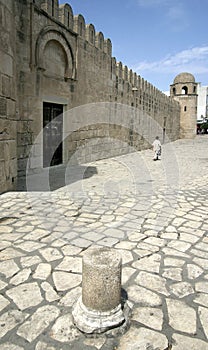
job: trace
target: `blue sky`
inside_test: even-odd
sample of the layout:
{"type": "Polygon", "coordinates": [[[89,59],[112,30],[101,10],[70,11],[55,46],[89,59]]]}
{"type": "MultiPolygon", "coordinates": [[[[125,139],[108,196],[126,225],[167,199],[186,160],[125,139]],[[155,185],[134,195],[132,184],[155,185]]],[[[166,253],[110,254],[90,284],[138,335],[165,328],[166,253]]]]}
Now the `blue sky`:
{"type": "Polygon", "coordinates": [[[96,32],[101,31],[106,39],[110,38],[113,48],[113,55],[117,61],[120,61],[162,91],[167,91],[172,83],[176,75],[182,72],[191,72],[195,77],[196,81],[204,85],[208,85],[208,33],[207,28],[208,4],[208,0],[108,0],[59,0],[59,4],[68,3],[71,5],[74,15],[81,14],[84,16],[86,24],[92,23],[95,27],[96,32]]]}

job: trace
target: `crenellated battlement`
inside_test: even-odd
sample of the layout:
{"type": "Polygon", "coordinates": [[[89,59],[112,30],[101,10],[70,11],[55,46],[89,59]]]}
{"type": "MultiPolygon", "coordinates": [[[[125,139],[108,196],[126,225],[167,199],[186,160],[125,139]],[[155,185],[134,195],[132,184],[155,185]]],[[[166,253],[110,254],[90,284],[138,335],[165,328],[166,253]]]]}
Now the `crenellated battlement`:
{"type": "MultiPolygon", "coordinates": [[[[161,94],[161,91],[154,87],[150,83],[146,81],[121,62],[116,60],[116,58],[112,56],[112,44],[109,38],[105,39],[103,34],[101,31],[97,32],[93,24],[86,24],[85,19],[81,14],[74,15],[72,7],[68,3],[60,5],[58,0],[34,0],[35,5],[39,7],[46,12],[50,16],[61,22],[64,26],[73,31],[79,35],[80,39],[85,40],[89,44],[95,47],[95,48],[111,57],[111,66],[112,78],[114,74],[117,78],[117,85],[123,81],[129,83],[133,87],[139,90],[141,89],[147,93],[155,94],[161,94]]],[[[166,96],[164,98],[166,101],[166,96]]]]}
{"type": "Polygon", "coordinates": [[[84,17],[80,14],[74,16],[72,8],[68,3],[60,5],[58,0],[34,0],[35,5],[46,12],[50,16],[64,24],[68,29],[72,30],[76,33],[81,37],[100,50],[110,55],[112,54],[112,47],[111,42],[109,38],[105,39],[102,32],[96,32],[95,28],[93,24],[86,24],[84,17]]]}

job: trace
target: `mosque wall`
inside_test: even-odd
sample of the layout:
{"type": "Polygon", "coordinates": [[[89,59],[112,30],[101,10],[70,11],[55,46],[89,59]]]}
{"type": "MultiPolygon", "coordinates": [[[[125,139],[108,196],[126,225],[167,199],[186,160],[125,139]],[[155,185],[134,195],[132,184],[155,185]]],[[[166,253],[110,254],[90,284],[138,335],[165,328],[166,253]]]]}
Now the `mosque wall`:
{"type": "Polygon", "coordinates": [[[31,172],[37,172],[42,168],[51,165],[84,163],[148,148],[157,133],[164,141],[173,141],[180,137],[180,107],[178,102],[164,94],[155,87],[112,56],[112,44],[109,38],[104,38],[103,32],[97,32],[93,24],[86,24],[83,15],[74,15],[71,6],[67,4],[59,6],[58,0],[8,0],[6,6],[4,1],[0,0],[1,40],[8,37],[8,47],[1,46],[0,53],[2,57],[0,92],[0,140],[2,171],[0,191],[9,190],[15,186],[17,173],[19,177],[26,175],[26,169],[31,172]],[[4,130],[7,125],[7,134],[4,130]],[[8,25],[4,26],[6,20],[8,25]]]}

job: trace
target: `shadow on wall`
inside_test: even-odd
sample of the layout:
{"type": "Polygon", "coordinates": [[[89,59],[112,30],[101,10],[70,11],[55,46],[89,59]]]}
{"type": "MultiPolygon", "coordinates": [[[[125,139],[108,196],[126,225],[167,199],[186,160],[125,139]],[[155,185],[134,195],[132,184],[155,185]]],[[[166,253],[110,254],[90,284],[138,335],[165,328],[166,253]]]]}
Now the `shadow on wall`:
{"type": "Polygon", "coordinates": [[[55,167],[50,167],[49,170],[49,182],[48,186],[45,186],[45,177],[47,176],[46,172],[48,169],[43,169],[43,171],[38,174],[34,174],[28,175],[30,184],[29,189],[27,186],[26,177],[19,178],[17,184],[17,191],[53,191],[70,184],[83,179],[89,178],[96,174],[97,174],[97,168],[93,166],[85,166],[77,165],[69,167],[62,165],[55,167]]]}

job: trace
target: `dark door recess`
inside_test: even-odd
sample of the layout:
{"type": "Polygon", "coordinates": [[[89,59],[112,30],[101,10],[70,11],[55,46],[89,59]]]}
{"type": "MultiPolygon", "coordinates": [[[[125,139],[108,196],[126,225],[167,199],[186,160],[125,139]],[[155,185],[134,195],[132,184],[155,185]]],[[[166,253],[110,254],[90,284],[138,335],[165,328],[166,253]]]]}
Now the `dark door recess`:
{"type": "Polygon", "coordinates": [[[63,138],[63,105],[59,104],[50,103],[44,102],[43,105],[43,129],[44,127],[43,134],[43,167],[47,167],[62,164],[63,160],[63,142],[62,144],[63,138]]]}

